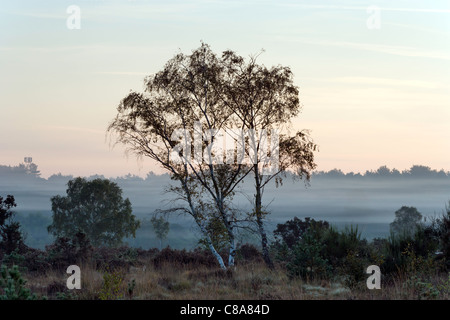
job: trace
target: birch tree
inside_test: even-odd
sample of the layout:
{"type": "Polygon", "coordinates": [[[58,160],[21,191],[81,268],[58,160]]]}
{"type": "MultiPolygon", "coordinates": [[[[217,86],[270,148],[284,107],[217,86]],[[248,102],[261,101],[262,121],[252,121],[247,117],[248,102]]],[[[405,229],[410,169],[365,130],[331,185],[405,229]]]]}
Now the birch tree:
{"type": "Polygon", "coordinates": [[[293,74],[289,67],[281,66],[276,66],[269,68],[257,63],[257,57],[250,57],[247,61],[232,51],[226,51],[223,56],[227,71],[227,77],[221,87],[223,91],[224,103],[228,109],[233,111],[234,126],[246,129],[254,133],[255,139],[247,141],[250,146],[244,150],[252,160],[252,171],[255,189],[252,215],[255,219],[258,227],[264,260],[269,267],[273,269],[273,263],[269,255],[267,235],[264,226],[264,219],[267,213],[263,205],[264,188],[271,181],[275,179],[277,184],[282,183],[282,178],[290,171],[294,177],[309,181],[312,170],[316,167],[314,160],[314,152],[317,148],[307,130],[303,130],[291,133],[289,131],[292,120],[299,115],[302,107],[299,100],[299,89],[294,83],[293,74]]]}
{"type": "Polygon", "coordinates": [[[232,111],[223,106],[223,90],[219,87],[224,83],[221,79],[225,77],[223,63],[210,49],[208,45],[204,44],[190,55],[178,54],[167,62],[163,70],[145,79],[145,93],[130,92],[121,102],[117,109],[117,115],[108,128],[116,141],[125,145],[128,151],[140,156],[145,156],[154,160],[172,175],[172,179],[179,182],[178,193],[188,206],[181,208],[176,208],[190,215],[196,223],[221,267],[226,268],[224,261],[214,246],[206,229],[208,217],[200,210],[198,187],[202,188],[212,200],[227,231],[229,244],[228,267],[233,267],[236,252],[235,237],[236,215],[227,209],[226,202],[245,175],[244,166],[237,164],[224,165],[219,161],[213,161],[216,157],[220,159],[220,152],[215,152],[213,146],[218,144],[216,136],[229,122],[232,111]]]}
{"type": "Polygon", "coordinates": [[[132,92],[119,104],[117,116],[107,130],[117,135],[116,141],[127,146],[129,151],[152,159],[169,172],[179,184],[171,190],[188,205],[175,208],[171,211],[180,210],[192,216],[203,235],[205,241],[223,269],[227,267],[215,248],[207,227],[212,219],[220,220],[227,233],[228,247],[228,267],[233,267],[236,252],[235,231],[243,222],[256,221],[260,235],[264,259],[269,267],[273,267],[268,251],[268,241],[264,226],[265,210],[262,199],[265,186],[273,179],[280,183],[287,170],[292,170],[297,177],[309,179],[310,171],[315,167],[313,153],[316,147],[305,130],[289,135],[289,123],[300,113],[299,92],[293,81],[293,74],[289,68],[280,66],[270,68],[257,64],[255,57],[248,61],[229,50],[223,52],[221,56],[214,54],[206,43],[189,55],[179,54],[167,62],[163,70],[145,79],[145,93],[132,92]],[[240,210],[230,210],[230,204],[239,184],[252,172],[255,185],[253,211],[244,215],[240,210]],[[223,132],[233,143],[232,147],[223,149],[223,132]],[[214,210],[205,210],[212,202],[214,210]]]}

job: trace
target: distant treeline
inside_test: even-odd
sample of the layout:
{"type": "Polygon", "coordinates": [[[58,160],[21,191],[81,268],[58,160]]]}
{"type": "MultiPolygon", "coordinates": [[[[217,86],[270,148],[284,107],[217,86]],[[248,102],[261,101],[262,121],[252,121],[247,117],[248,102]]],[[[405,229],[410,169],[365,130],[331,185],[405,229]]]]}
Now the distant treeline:
{"type": "MultiPolygon", "coordinates": [[[[413,165],[410,169],[401,171],[395,169],[391,169],[386,166],[380,166],[377,170],[371,171],[367,170],[365,173],[351,172],[346,173],[339,169],[333,169],[329,171],[317,171],[312,173],[312,179],[317,178],[434,178],[450,178],[450,171],[447,172],[442,169],[438,171],[427,166],[419,165],[413,165]]],[[[20,164],[17,166],[10,166],[0,165],[0,178],[30,179],[45,180],[51,182],[67,182],[75,177],[72,175],[63,175],[60,173],[51,175],[48,179],[42,178],[36,164],[20,164]]],[[[155,179],[170,179],[169,174],[163,174],[159,175],[150,171],[145,178],[132,174],[128,174],[124,176],[113,178],[108,179],[116,182],[143,182],[150,181],[154,182],[155,179]]],[[[98,178],[105,179],[106,177],[102,175],[93,175],[85,178],[89,180],[98,178]]]]}
{"type": "MultiPolygon", "coordinates": [[[[42,177],[40,172],[37,168],[36,164],[27,165],[23,164],[19,164],[18,166],[12,166],[0,165],[0,178],[7,179],[7,178],[22,179],[29,179],[53,182],[67,182],[75,177],[72,175],[64,175],[60,173],[51,175],[46,179],[42,177]]],[[[124,176],[113,178],[108,178],[109,180],[117,182],[126,181],[134,182],[153,181],[160,178],[163,179],[170,179],[170,176],[168,174],[164,174],[158,175],[150,171],[145,178],[136,175],[128,174],[124,176]]],[[[92,175],[86,178],[89,180],[98,179],[106,179],[106,177],[102,175],[92,175]]]]}
{"type": "Polygon", "coordinates": [[[345,173],[339,169],[335,169],[328,171],[322,171],[314,172],[313,176],[317,177],[340,178],[348,177],[355,178],[413,178],[450,178],[450,171],[446,172],[442,169],[438,171],[430,168],[431,167],[420,165],[413,165],[410,169],[406,170],[400,171],[396,169],[390,169],[386,166],[382,166],[377,169],[378,170],[372,171],[367,170],[364,174],[351,172],[345,173]]]}

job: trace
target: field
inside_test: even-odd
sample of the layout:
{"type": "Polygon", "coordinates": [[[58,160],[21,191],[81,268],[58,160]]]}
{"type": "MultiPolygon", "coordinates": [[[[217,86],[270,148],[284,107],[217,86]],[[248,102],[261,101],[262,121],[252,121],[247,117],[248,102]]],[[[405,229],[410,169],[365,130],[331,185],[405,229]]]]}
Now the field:
{"type": "MultiPolygon", "coordinates": [[[[325,279],[308,279],[289,276],[283,264],[277,263],[275,270],[268,270],[256,250],[249,250],[239,256],[235,268],[226,271],[218,268],[211,256],[206,252],[197,250],[192,251],[165,249],[161,251],[155,250],[134,250],[127,247],[110,251],[98,252],[94,254],[98,259],[78,263],[81,271],[81,289],[68,290],[66,284],[69,277],[64,268],[49,267],[31,271],[23,268],[22,275],[27,281],[26,286],[40,298],[51,300],[423,300],[448,300],[450,296],[450,274],[428,271],[427,275],[405,270],[394,275],[381,276],[381,289],[368,289],[366,283],[367,276],[350,285],[341,274],[325,279]]],[[[39,259],[35,259],[35,268],[39,263],[39,259]]]]}
{"type": "MultiPolygon", "coordinates": [[[[295,217],[303,218],[308,217],[327,221],[340,228],[350,224],[358,226],[363,238],[372,239],[378,237],[385,237],[389,235],[389,224],[394,220],[394,212],[403,205],[416,207],[426,217],[432,217],[441,213],[449,199],[450,185],[447,178],[407,178],[402,176],[395,178],[374,178],[370,177],[358,178],[347,177],[335,178],[314,176],[309,186],[305,187],[303,182],[292,182],[289,178],[279,189],[270,184],[265,191],[267,207],[271,214],[267,217],[266,226],[269,233],[279,224],[295,217]]],[[[47,227],[51,222],[51,196],[64,195],[68,178],[58,179],[35,179],[23,181],[19,179],[0,179],[0,195],[14,194],[17,202],[16,217],[27,235],[26,244],[34,248],[43,249],[54,240],[47,232],[47,227]]],[[[142,223],[135,238],[124,239],[130,246],[148,249],[159,245],[149,221],[155,210],[168,208],[173,195],[163,192],[171,182],[168,177],[155,175],[145,180],[127,178],[115,180],[123,190],[124,196],[129,198],[133,206],[133,212],[142,223]]],[[[192,218],[175,215],[168,218],[171,224],[169,233],[163,245],[179,249],[194,249],[199,238],[192,218]]],[[[234,204],[244,210],[248,209],[249,201],[239,193],[234,200],[234,204]]],[[[241,191],[248,192],[251,185],[244,185],[241,191]]],[[[252,242],[248,237],[241,241],[252,242]]]]}
{"type": "MultiPolygon", "coordinates": [[[[272,246],[272,256],[276,261],[274,270],[268,269],[262,260],[257,236],[249,234],[236,234],[238,253],[236,257],[236,266],[227,271],[221,270],[211,254],[198,248],[200,236],[192,220],[184,216],[169,216],[170,230],[162,244],[163,250],[158,250],[159,242],[149,220],[155,210],[165,207],[169,195],[163,196],[163,187],[169,182],[167,177],[152,177],[145,180],[119,179],[118,182],[133,205],[133,211],[141,222],[135,238],[124,239],[124,246],[119,248],[84,248],[68,243],[58,243],[47,231],[47,226],[51,223],[50,198],[57,194],[64,194],[66,179],[54,180],[1,181],[0,188],[1,194],[14,194],[18,204],[15,220],[19,222],[25,237],[26,250],[0,257],[3,265],[17,265],[28,289],[39,298],[54,300],[253,300],[418,300],[427,299],[448,300],[450,293],[449,265],[444,266],[434,255],[437,247],[442,245],[439,235],[424,230],[413,238],[398,242],[389,240],[389,224],[394,218],[394,212],[404,205],[417,207],[424,217],[440,216],[450,193],[448,179],[408,178],[326,178],[318,176],[307,189],[302,183],[287,182],[280,189],[268,188],[266,194],[271,214],[267,218],[266,223],[271,245],[275,244],[273,232],[277,225],[295,217],[329,221],[335,231],[326,231],[314,242],[303,242],[301,247],[311,251],[307,253],[292,247],[287,254],[272,246]],[[66,285],[67,277],[66,268],[74,263],[81,268],[81,289],[68,290],[66,285]],[[381,266],[381,289],[368,290],[366,281],[369,276],[365,271],[368,266],[373,264],[381,266]],[[355,237],[345,231],[347,226],[357,226],[361,236],[355,237]],[[321,272],[308,273],[308,263],[321,272]],[[381,243],[372,242],[376,237],[381,243]]],[[[245,209],[246,203],[237,196],[235,204],[245,209]]]]}

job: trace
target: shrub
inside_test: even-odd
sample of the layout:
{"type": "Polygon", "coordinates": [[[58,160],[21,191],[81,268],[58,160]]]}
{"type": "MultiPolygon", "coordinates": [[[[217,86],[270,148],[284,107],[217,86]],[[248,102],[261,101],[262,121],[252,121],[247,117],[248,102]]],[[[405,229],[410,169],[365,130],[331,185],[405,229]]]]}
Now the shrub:
{"type": "Polygon", "coordinates": [[[288,220],[285,224],[278,224],[276,228],[273,233],[275,238],[277,242],[286,244],[290,250],[296,243],[301,240],[304,234],[309,230],[314,230],[317,236],[324,230],[328,229],[329,223],[321,220],[317,221],[306,216],[305,221],[303,221],[295,216],[292,220],[288,220]]]}
{"type": "Polygon", "coordinates": [[[52,297],[56,296],[59,294],[64,293],[67,289],[68,291],[66,284],[60,281],[55,281],[56,280],[53,281],[47,285],[46,292],[47,292],[47,296],[52,297]]]}
{"type": "Polygon", "coordinates": [[[245,243],[237,249],[237,258],[236,260],[244,262],[263,262],[262,254],[261,253],[254,245],[245,243]]]}
{"type": "Polygon", "coordinates": [[[75,293],[71,292],[57,292],[56,295],[56,299],[59,300],[75,300],[77,299],[77,295],[75,293]]]}
{"type": "Polygon", "coordinates": [[[341,271],[344,276],[344,282],[347,287],[352,288],[356,287],[357,285],[362,283],[367,276],[365,272],[365,268],[369,265],[365,262],[365,258],[360,256],[357,251],[353,251],[349,250],[342,264],[341,271]]]}
{"type": "Polygon", "coordinates": [[[20,223],[18,222],[11,222],[7,225],[3,226],[0,230],[1,241],[0,242],[0,249],[6,253],[10,253],[17,250],[18,252],[22,253],[26,251],[27,247],[24,243],[23,235],[22,235],[20,223]]]}
{"type": "Polygon", "coordinates": [[[443,296],[447,296],[447,298],[450,294],[450,273],[449,271],[447,279],[442,283],[438,285],[438,288],[440,292],[443,296]]]}
{"type": "Polygon", "coordinates": [[[289,277],[299,276],[303,277],[307,275],[312,277],[313,271],[324,276],[323,268],[319,265],[325,266],[329,262],[322,256],[323,244],[323,236],[329,228],[329,223],[321,220],[317,221],[308,217],[303,221],[296,217],[283,224],[278,224],[274,232],[274,236],[276,240],[271,246],[271,250],[275,256],[275,260],[288,270],[289,277]],[[305,262],[310,265],[304,267],[305,262]]]}
{"type": "Polygon", "coordinates": [[[14,265],[10,268],[2,264],[0,271],[0,300],[37,300],[37,295],[31,292],[31,290],[25,287],[26,281],[22,276],[17,265],[14,265]]]}
{"type": "Polygon", "coordinates": [[[420,226],[413,235],[405,233],[403,234],[395,234],[391,233],[386,242],[384,250],[385,254],[385,262],[382,266],[382,270],[384,274],[391,274],[399,271],[409,273],[407,274],[420,272],[417,268],[422,265],[427,264],[421,272],[430,272],[431,268],[436,271],[440,268],[439,263],[435,258],[434,254],[438,247],[439,243],[437,234],[433,226],[420,226]]]}
{"type": "Polygon", "coordinates": [[[338,267],[342,265],[350,252],[354,253],[361,257],[367,256],[367,244],[366,240],[361,240],[361,235],[357,227],[350,226],[341,231],[339,231],[331,226],[323,236],[324,248],[323,255],[329,259],[333,266],[338,267]]]}
{"type": "Polygon", "coordinates": [[[16,248],[16,249],[8,254],[3,255],[3,259],[2,263],[7,266],[11,267],[14,265],[21,266],[25,263],[25,259],[24,255],[20,254],[18,248],[16,248]]]}
{"type": "Polygon", "coordinates": [[[348,227],[341,231],[330,225],[325,221],[317,221],[307,218],[304,223],[300,219],[295,219],[284,225],[279,225],[278,232],[281,237],[273,244],[271,248],[275,253],[276,261],[280,262],[286,267],[289,277],[316,278],[327,278],[332,274],[336,276],[342,276],[348,286],[354,286],[366,278],[365,267],[376,262],[384,261],[375,248],[371,248],[365,239],[361,239],[361,234],[357,227],[352,226],[348,227]],[[294,235],[300,236],[294,242],[294,235]]]}
{"type": "Polygon", "coordinates": [[[450,200],[449,202],[449,206],[446,206],[445,212],[443,213],[442,218],[438,220],[438,224],[439,236],[440,247],[447,261],[447,268],[450,268],[450,200]]]}
{"type": "Polygon", "coordinates": [[[111,270],[121,269],[128,270],[131,266],[135,266],[138,262],[139,255],[144,256],[148,254],[141,249],[131,248],[127,246],[123,246],[115,248],[105,247],[95,248],[93,253],[93,257],[95,261],[97,269],[103,269],[107,268],[111,270]]]}
{"type": "Polygon", "coordinates": [[[122,290],[122,286],[124,278],[124,276],[122,272],[116,270],[112,272],[106,271],[103,275],[103,282],[101,290],[99,293],[100,300],[117,300],[123,298],[122,290]]]}
{"type": "Polygon", "coordinates": [[[17,206],[14,196],[8,195],[6,199],[0,196],[0,259],[3,252],[4,253],[9,254],[14,251],[18,251],[18,253],[22,253],[26,251],[27,247],[24,243],[23,235],[22,235],[20,223],[13,221],[15,213],[12,209],[17,206]]]}
{"type": "Polygon", "coordinates": [[[52,264],[55,268],[60,269],[65,269],[70,265],[79,263],[79,262],[88,260],[90,257],[93,249],[89,241],[84,233],[78,232],[73,238],[61,237],[57,238],[52,245],[46,246],[47,256],[47,261],[52,264]]]}
{"type": "Polygon", "coordinates": [[[331,265],[335,267],[342,265],[342,260],[346,257],[348,249],[350,249],[345,242],[341,240],[341,233],[335,227],[330,227],[327,232],[323,234],[322,240],[324,245],[323,244],[322,254],[327,257],[331,265]]]}
{"type": "Polygon", "coordinates": [[[48,259],[46,252],[38,249],[30,248],[23,254],[24,260],[23,265],[27,272],[30,272],[42,274],[46,272],[52,266],[48,259]]]}
{"type": "Polygon", "coordinates": [[[412,291],[417,299],[418,300],[432,300],[438,298],[440,293],[438,289],[431,283],[423,280],[420,277],[414,276],[408,279],[404,282],[404,287],[412,291]]]}
{"type": "Polygon", "coordinates": [[[25,252],[20,253],[19,249],[14,250],[9,254],[5,254],[3,257],[2,263],[7,266],[11,267],[16,264],[22,272],[35,273],[43,273],[50,268],[51,268],[51,264],[47,260],[47,256],[45,252],[41,250],[32,248],[28,248],[25,252]]]}
{"type": "Polygon", "coordinates": [[[214,267],[218,267],[217,261],[210,251],[205,251],[207,250],[197,248],[192,251],[180,250],[176,250],[166,247],[154,256],[152,260],[153,264],[156,268],[161,268],[166,264],[170,264],[176,267],[182,267],[189,266],[194,267],[199,266],[214,267]]]}
{"type": "Polygon", "coordinates": [[[132,279],[129,283],[128,281],[127,292],[130,300],[131,299],[132,299],[134,292],[135,286],[136,288],[136,283],[135,279],[132,279]]]}
{"type": "Polygon", "coordinates": [[[289,261],[286,266],[287,268],[289,277],[314,278],[319,278],[328,277],[331,270],[327,260],[322,257],[321,253],[323,249],[323,244],[320,239],[316,239],[312,233],[308,232],[304,234],[304,235],[301,241],[297,242],[292,249],[289,256],[289,261]]]}
{"type": "Polygon", "coordinates": [[[272,244],[271,243],[270,249],[272,257],[273,255],[275,261],[280,264],[281,267],[286,267],[287,262],[288,264],[289,255],[291,251],[291,250],[287,245],[286,243],[282,243],[276,242],[272,244]]]}

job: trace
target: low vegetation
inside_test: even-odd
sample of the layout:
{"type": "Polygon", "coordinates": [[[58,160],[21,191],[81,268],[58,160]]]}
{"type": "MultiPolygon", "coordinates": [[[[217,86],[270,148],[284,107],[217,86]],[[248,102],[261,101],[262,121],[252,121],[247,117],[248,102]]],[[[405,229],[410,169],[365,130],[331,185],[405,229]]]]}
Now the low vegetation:
{"type": "Polygon", "coordinates": [[[450,276],[447,257],[442,254],[426,253],[420,245],[425,230],[420,230],[415,237],[406,239],[395,237],[369,242],[359,239],[356,227],[338,231],[330,227],[325,227],[306,229],[306,234],[290,247],[280,239],[271,246],[271,254],[276,257],[274,270],[267,268],[259,249],[249,244],[242,245],[237,251],[235,269],[221,270],[214,256],[207,250],[198,248],[190,251],[167,248],[145,250],[127,247],[111,248],[94,248],[84,241],[60,241],[44,250],[31,249],[21,255],[16,251],[2,256],[3,273],[9,273],[19,289],[17,295],[10,295],[12,279],[1,282],[0,296],[12,299],[31,299],[70,300],[163,299],[279,299],[283,300],[296,299],[441,299],[446,300],[450,298],[450,276]],[[382,271],[381,290],[369,290],[366,285],[367,275],[364,270],[371,264],[379,265],[382,271]],[[67,277],[66,269],[69,264],[77,264],[81,270],[81,289],[68,290],[66,286],[67,277]]]}
{"type": "MultiPolygon", "coordinates": [[[[80,230],[71,237],[59,237],[43,250],[28,247],[23,243],[20,228],[13,220],[14,197],[10,196],[1,202],[0,211],[0,266],[0,299],[14,300],[37,299],[63,300],[172,299],[363,299],[450,299],[450,207],[446,208],[442,216],[426,223],[417,218],[417,211],[404,207],[400,211],[407,214],[401,215],[408,230],[398,227],[398,218],[392,222],[391,236],[368,241],[362,237],[356,225],[342,229],[337,229],[326,221],[295,218],[277,226],[274,232],[274,238],[269,247],[269,252],[274,261],[274,268],[268,268],[261,250],[250,243],[237,247],[234,266],[225,270],[219,266],[213,253],[200,244],[195,250],[177,250],[167,247],[161,250],[154,248],[147,250],[125,246],[105,247],[93,246],[88,236],[80,230]],[[75,264],[81,268],[81,289],[68,289],[66,285],[69,276],[66,272],[67,267],[75,264]],[[367,267],[377,265],[381,272],[381,289],[367,289],[367,280],[370,275],[366,273],[367,267]]],[[[220,253],[225,259],[229,252],[225,246],[220,253]]]]}
{"type": "MultiPolygon", "coordinates": [[[[311,269],[302,273],[284,263],[276,263],[275,269],[271,270],[267,268],[258,249],[249,245],[245,245],[240,248],[235,269],[226,271],[220,269],[211,253],[203,250],[186,251],[167,248],[160,250],[142,250],[124,247],[113,249],[94,250],[90,260],[77,262],[81,270],[81,289],[68,290],[65,283],[69,276],[64,269],[50,267],[51,258],[42,252],[41,260],[22,259],[20,265],[4,266],[2,272],[11,274],[16,290],[11,291],[11,280],[2,282],[1,297],[6,299],[99,300],[133,299],[137,300],[180,299],[279,299],[283,300],[298,299],[441,299],[446,300],[450,298],[450,275],[439,260],[423,258],[406,247],[404,258],[408,263],[396,272],[382,274],[381,290],[367,290],[364,260],[360,260],[355,254],[350,253],[341,258],[348,263],[339,265],[339,271],[324,273],[313,264],[311,269]]],[[[320,266],[326,265],[323,259],[318,261],[320,266]]],[[[11,259],[6,259],[6,263],[11,265],[11,259]]]]}

